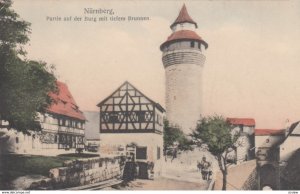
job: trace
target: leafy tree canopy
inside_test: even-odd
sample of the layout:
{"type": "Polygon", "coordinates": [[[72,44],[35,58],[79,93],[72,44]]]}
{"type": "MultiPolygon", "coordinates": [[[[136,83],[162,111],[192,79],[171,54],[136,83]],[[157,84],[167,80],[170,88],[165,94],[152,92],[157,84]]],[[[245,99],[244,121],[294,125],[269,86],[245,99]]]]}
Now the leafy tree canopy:
{"type": "Polygon", "coordinates": [[[228,148],[234,147],[236,141],[238,137],[238,135],[233,133],[231,125],[226,120],[226,119],[221,116],[217,115],[214,116],[204,117],[200,119],[195,130],[193,131],[191,135],[193,139],[195,139],[198,143],[207,145],[211,153],[216,156],[217,155],[223,154],[224,152],[228,150],[228,148]]]}
{"type": "Polygon", "coordinates": [[[179,127],[171,127],[168,120],[165,120],[164,123],[164,147],[165,149],[171,146],[173,146],[173,143],[176,142],[179,144],[178,147],[181,150],[192,150],[192,146],[191,148],[192,143],[191,140],[190,141],[179,127]]]}
{"type": "Polygon", "coordinates": [[[38,112],[45,112],[47,108],[51,103],[51,98],[48,96],[49,92],[56,92],[56,79],[53,73],[54,68],[49,66],[44,62],[39,62],[30,60],[26,60],[26,54],[23,47],[29,40],[28,35],[30,32],[30,24],[27,22],[20,19],[18,14],[11,9],[10,8],[12,4],[11,0],[0,0],[0,119],[8,121],[10,126],[11,127],[17,130],[25,133],[29,130],[40,130],[40,126],[37,120],[38,112]]]}
{"type": "Polygon", "coordinates": [[[215,116],[210,116],[201,118],[198,123],[196,129],[192,132],[191,137],[200,145],[206,144],[208,148],[212,155],[214,155],[218,161],[219,167],[223,175],[223,185],[222,189],[226,191],[227,177],[227,156],[229,149],[235,147],[236,142],[240,134],[237,131],[233,131],[231,126],[224,117],[217,115],[213,115],[215,116]]]}
{"type": "Polygon", "coordinates": [[[17,52],[17,54],[25,54],[22,50],[22,45],[26,44],[29,40],[28,34],[30,33],[30,23],[27,22],[23,20],[19,19],[19,15],[11,9],[10,8],[12,4],[12,0],[0,0],[0,44],[1,54],[11,54],[8,52],[17,52]],[[16,47],[19,46],[18,50],[16,47]]]}

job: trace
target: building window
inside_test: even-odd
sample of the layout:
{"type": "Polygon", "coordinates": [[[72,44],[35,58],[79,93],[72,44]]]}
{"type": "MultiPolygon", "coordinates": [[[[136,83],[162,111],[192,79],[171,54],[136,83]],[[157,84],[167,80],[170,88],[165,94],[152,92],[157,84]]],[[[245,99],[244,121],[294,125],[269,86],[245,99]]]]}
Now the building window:
{"type": "Polygon", "coordinates": [[[19,137],[16,137],[16,142],[18,145],[19,141],[19,137]]]}
{"type": "Polygon", "coordinates": [[[147,147],[136,147],[136,159],[147,159],[147,147]]]}
{"type": "Polygon", "coordinates": [[[118,121],[118,115],[113,113],[111,113],[109,118],[109,122],[112,123],[117,123],[118,121]]]}
{"type": "Polygon", "coordinates": [[[145,122],[145,113],[147,112],[143,111],[138,111],[136,112],[138,119],[138,121],[141,122],[145,122]]]}
{"type": "Polygon", "coordinates": [[[194,48],[195,46],[195,42],[193,41],[191,41],[191,47],[194,48]]]}
{"type": "Polygon", "coordinates": [[[65,135],[61,134],[59,135],[60,143],[65,143],[66,142],[66,138],[65,135]]]}
{"type": "Polygon", "coordinates": [[[62,119],[62,121],[61,125],[64,126],[66,125],[66,120],[64,119],[62,119]]]}

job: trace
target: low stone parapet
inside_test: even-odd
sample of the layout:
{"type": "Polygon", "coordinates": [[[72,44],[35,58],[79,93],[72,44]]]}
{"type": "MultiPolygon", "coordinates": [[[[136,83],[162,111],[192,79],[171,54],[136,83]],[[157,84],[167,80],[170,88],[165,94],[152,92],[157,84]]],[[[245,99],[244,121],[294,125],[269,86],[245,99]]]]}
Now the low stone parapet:
{"type": "Polygon", "coordinates": [[[82,159],[78,159],[64,162],[62,167],[54,168],[49,171],[49,179],[36,182],[32,183],[29,189],[62,189],[71,187],[75,187],[85,185],[92,184],[107,180],[121,177],[123,167],[120,157],[106,158],[95,157],[95,158],[82,159]]]}

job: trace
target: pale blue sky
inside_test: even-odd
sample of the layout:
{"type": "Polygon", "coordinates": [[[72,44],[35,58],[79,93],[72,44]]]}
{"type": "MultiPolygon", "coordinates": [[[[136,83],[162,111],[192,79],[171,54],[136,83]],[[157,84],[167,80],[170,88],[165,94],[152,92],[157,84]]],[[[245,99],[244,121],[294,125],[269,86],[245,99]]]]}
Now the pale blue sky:
{"type": "Polygon", "coordinates": [[[204,115],[216,113],[231,117],[252,117],[256,119],[258,128],[283,128],[287,118],[293,121],[300,120],[300,91],[299,82],[300,62],[299,58],[300,44],[300,2],[295,0],[255,1],[224,0],[194,1],[103,1],[89,0],[85,1],[65,0],[15,0],[14,8],[20,14],[22,18],[32,23],[31,44],[27,46],[28,57],[32,59],[41,59],[56,66],[59,79],[67,83],[72,93],[82,110],[98,110],[96,104],[108,95],[126,80],[130,82],[151,98],[164,106],[164,71],[161,60],[160,44],[171,34],[170,25],[175,19],[184,2],[192,18],[197,22],[199,27],[198,32],[201,37],[208,42],[209,48],[205,53],[207,59],[203,72],[203,81],[204,91],[203,95],[204,109],[204,115]],[[46,22],[46,16],[84,16],[83,11],[85,7],[114,9],[115,16],[149,16],[152,20],[141,22],[79,22],[46,22]]]}

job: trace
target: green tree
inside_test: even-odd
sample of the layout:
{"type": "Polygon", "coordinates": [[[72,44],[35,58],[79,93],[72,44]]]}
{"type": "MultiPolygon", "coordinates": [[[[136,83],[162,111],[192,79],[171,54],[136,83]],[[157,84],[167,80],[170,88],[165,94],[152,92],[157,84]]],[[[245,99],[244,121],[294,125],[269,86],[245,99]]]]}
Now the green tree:
{"type": "Polygon", "coordinates": [[[218,165],[223,176],[223,183],[222,190],[226,190],[227,178],[227,156],[229,149],[235,147],[236,142],[240,134],[233,132],[230,124],[226,120],[226,119],[218,115],[210,116],[201,118],[197,124],[196,129],[192,132],[191,136],[198,145],[206,145],[210,153],[215,156],[216,160],[218,161],[218,165]]]}
{"type": "Polygon", "coordinates": [[[191,144],[192,146],[192,141],[187,138],[187,137],[179,127],[171,127],[168,120],[165,120],[164,123],[164,136],[163,134],[164,142],[164,150],[166,151],[168,147],[169,147],[173,146],[174,142],[177,142],[178,144],[178,149],[181,150],[192,150],[191,144]]]}
{"type": "Polygon", "coordinates": [[[29,130],[40,130],[40,126],[37,120],[38,112],[45,112],[47,108],[52,102],[51,98],[48,96],[49,92],[56,92],[56,79],[53,73],[54,68],[49,66],[44,62],[39,62],[26,59],[26,53],[22,47],[29,41],[28,35],[30,32],[30,23],[20,19],[18,14],[11,9],[12,1],[10,0],[0,0],[0,119],[5,120],[9,122],[9,127],[25,133],[29,130]]]}

